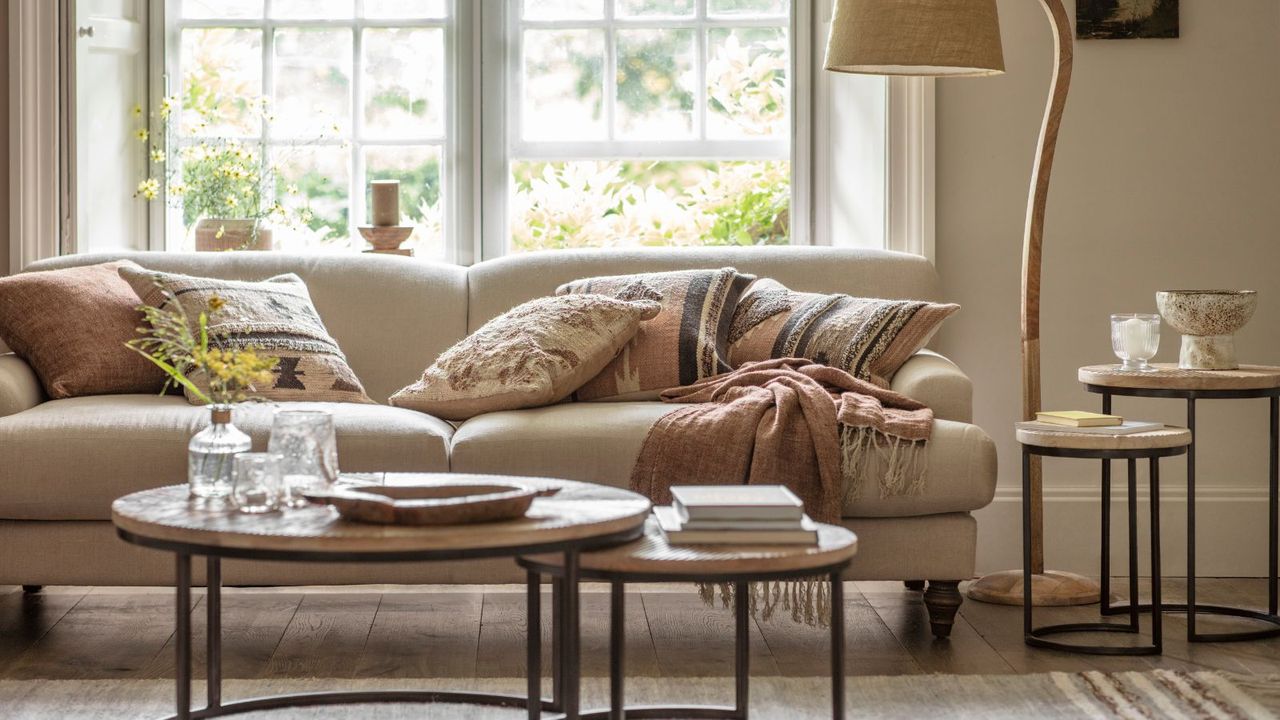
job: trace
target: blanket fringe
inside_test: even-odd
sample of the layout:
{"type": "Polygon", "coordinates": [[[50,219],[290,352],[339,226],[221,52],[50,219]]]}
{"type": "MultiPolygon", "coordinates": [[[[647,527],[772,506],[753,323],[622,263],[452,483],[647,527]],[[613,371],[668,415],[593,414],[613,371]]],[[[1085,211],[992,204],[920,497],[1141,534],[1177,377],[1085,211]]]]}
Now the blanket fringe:
{"type": "MultiPolygon", "coordinates": [[[[829,626],[831,615],[831,601],[829,580],[826,576],[783,581],[763,581],[747,583],[749,613],[756,619],[767,621],[780,609],[788,611],[793,622],[824,628],[829,626]]],[[[715,607],[718,594],[721,607],[726,609],[734,607],[735,583],[724,582],[720,583],[698,583],[699,596],[708,607],[715,607]]]]}
{"type": "Polygon", "coordinates": [[[858,498],[861,494],[863,482],[879,467],[884,466],[884,473],[879,479],[880,497],[919,495],[923,490],[928,467],[927,441],[914,441],[887,435],[872,428],[843,425],[841,429],[842,471],[845,487],[845,502],[858,498]]]}

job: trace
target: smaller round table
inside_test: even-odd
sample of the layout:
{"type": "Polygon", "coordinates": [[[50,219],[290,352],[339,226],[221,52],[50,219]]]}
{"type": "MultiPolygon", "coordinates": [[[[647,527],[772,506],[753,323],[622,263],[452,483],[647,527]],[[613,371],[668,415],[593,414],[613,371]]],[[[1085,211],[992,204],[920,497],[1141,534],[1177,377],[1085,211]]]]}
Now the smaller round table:
{"type": "MultiPolygon", "coordinates": [[[[830,584],[831,665],[833,694],[832,719],[844,718],[844,618],[842,573],[857,552],[857,537],[845,527],[818,524],[819,540],[816,545],[670,545],[654,519],[648,520],[644,537],[629,544],[580,554],[579,577],[611,583],[610,638],[610,709],[582,713],[583,720],[621,720],[625,718],[663,718],[670,717],[746,719],[748,715],[749,675],[748,582],[825,577],[830,584]],[[663,582],[733,583],[735,612],[735,706],[625,706],[624,695],[625,587],[626,583],[663,582]]],[[[517,562],[528,570],[531,604],[543,574],[550,575],[555,583],[566,571],[560,554],[521,557],[517,562]]],[[[536,658],[539,635],[533,628],[530,635],[530,663],[536,658]]],[[[553,698],[559,682],[553,677],[553,698]]]]}
{"type": "MultiPolygon", "coordinates": [[[[1046,430],[1017,427],[1016,439],[1022,445],[1024,609],[1024,640],[1030,646],[1101,655],[1153,655],[1162,653],[1162,641],[1159,482],[1159,458],[1185,454],[1192,441],[1192,434],[1188,429],[1168,427],[1163,429],[1125,435],[1046,430]],[[1031,457],[1036,456],[1111,460],[1124,458],[1128,463],[1128,530],[1130,611],[1128,623],[1073,623],[1036,627],[1033,623],[1031,568],[1031,457]],[[1150,517],[1152,640],[1151,645],[1121,646],[1071,644],[1047,639],[1051,635],[1082,632],[1114,632],[1135,634],[1139,633],[1137,526],[1137,461],[1148,458],[1150,465],[1150,517]]],[[[1110,477],[1105,476],[1102,487],[1103,539],[1103,576],[1109,575],[1109,535],[1110,477]]]]}

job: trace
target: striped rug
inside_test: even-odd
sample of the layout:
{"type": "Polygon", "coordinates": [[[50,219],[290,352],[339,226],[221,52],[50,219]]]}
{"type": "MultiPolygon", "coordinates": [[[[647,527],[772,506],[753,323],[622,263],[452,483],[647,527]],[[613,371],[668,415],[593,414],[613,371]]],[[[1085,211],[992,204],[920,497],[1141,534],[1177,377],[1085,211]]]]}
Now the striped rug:
{"type": "MultiPolygon", "coordinates": [[[[932,720],[1120,719],[1124,720],[1189,719],[1237,720],[1275,717],[1280,708],[1280,677],[1240,676],[1214,672],[1190,673],[1160,670],[1152,672],[1098,673],[1060,673],[996,676],[931,675],[848,678],[848,718],[906,718],[932,720]]],[[[172,712],[173,683],[162,680],[128,681],[96,680],[78,681],[0,680],[0,716],[9,719],[46,720],[106,720],[156,717],[172,712]]],[[[519,693],[524,687],[520,679],[436,680],[236,680],[225,683],[225,698],[292,692],[341,689],[444,688],[519,693]]],[[[822,678],[759,677],[752,680],[751,716],[760,720],[830,718],[828,682],[822,678]]],[[[246,718],[329,720],[350,719],[406,720],[427,717],[437,720],[500,720],[524,717],[523,712],[450,706],[431,708],[400,704],[299,710],[236,716],[246,718]]],[[[636,678],[628,680],[627,695],[631,703],[727,703],[732,697],[732,681],[726,678],[636,678]]],[[[587,677],[583,689],[584,707],[600,707],[607,697],[607,680],[587,677]]],[[[195,683],[195,696],[201,697],[202,683],[195,683]]]]}

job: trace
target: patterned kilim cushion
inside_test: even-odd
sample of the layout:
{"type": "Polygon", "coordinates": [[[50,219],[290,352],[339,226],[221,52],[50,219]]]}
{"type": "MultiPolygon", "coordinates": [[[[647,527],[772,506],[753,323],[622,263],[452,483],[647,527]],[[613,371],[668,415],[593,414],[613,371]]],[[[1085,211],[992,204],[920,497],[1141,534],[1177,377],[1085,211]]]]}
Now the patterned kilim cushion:
{"type": "MultiPolygon", "coordinates": [[[[278,358],[273,385],[255,388],[255,397],[279,401],[318,401],[371,403],[354,371],[350,368],[336,341],[328,333],[312,302],[305,283],[295,274],[285,274],[256,282],[204,278],[123,267],[119,272],[146,305],[161,307],[167,302],[165,290],[175,296],[193,325],[213,294],[225,301],[225,309],[214,318],[209,329],[223,347],[254,347],[264,355],[278,358]]],[[[188,399],[194,403],[196,399],[188,392],[188,399]]]]}
{"type": "Polygon", "coordinates": [[[554,404],[565,398],[601,371],[636,333],[642,321],[657,316],[659,304],[648,300],[626,301],[596,294],[538,298],[520,305],[489,322],[442,354],[424,373],[422,379],[391,396],[390,404],[424,412],[449,420],[463,420],[482,413],[554,404]]]}
{"type": "Polygon", "coordinates": [[[625,300],[647,299],[659,302],[662,308],[655,318],[643,322],[635,336],[604,370],[577,391],[574,396],[580,400],[654,399],[663,390],[688,384],[729,370],[727,351],[729,324],[742,293],[755,278],[730,268],[715,270],[696,270],[588,278],[568,283],[557,288],[557,295],[597,293],[625,300]]]}
{"type": "Polygon", "coordinates": [[[772,279],[761,279],[752,285],[738,306],[731,325],[728,358],[735,368],[747,362],[776,358],[799,357],[841,368],[858,378],[887,387],[890,379],[903,363],[927,344],[944,320],[960,308],[954,304],[940,304],[923,301],[858,298],[840,294],[829,295],[793,291],[772,279]]]}

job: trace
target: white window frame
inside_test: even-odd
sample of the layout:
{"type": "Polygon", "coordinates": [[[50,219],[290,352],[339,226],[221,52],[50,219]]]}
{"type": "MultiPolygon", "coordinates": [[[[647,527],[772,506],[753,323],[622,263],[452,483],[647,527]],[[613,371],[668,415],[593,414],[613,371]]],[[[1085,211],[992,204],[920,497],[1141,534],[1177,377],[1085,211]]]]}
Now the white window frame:
{"type": "MultiPolygon", "coordinates": [[[[7,9],[9,20],[10,217],[9,272],[15,272],[37,260],[57,255],[72,244],[61,241],[70,208],[60,206],[59,164],[65,149],[57,127],[69,121],[59,99],[70,89],[57,92],[59,35],[71,21],[63,3],[43,0],[10,0],[7,9]]],[[[483,257],[482,246],[495,231],[481,222],[481,207],[487,208],[486,217],[505,217],[505,186],[495,199],[481,177],[506,177],[500,129],[493,126],[505,116],[501,65],[506,61],[502,43],[484,42],[482,16],[502,12],[505,0],[454,0],[458,25],[470,31],[454,33],[450,51],[455,61],[454,141],[445,164],[453,163],[456,201],[447,204],[446,224],[451,216],[457,242],[449,243],[452,261],[469,266],[483,257]],[[481,86],[491,103],[481,113],[481,86]]],[[[883,248],[932,256],[934,245],[934,92],[932,80],[894,78],[885,84],[883,173],[884,211],[873,231],[883,233],[883,248]]],[[[793,26],[809,27],[809,33],[794,32],[797,44],[806,34],[811,40],[807,56],[798,52],[792,69],[796,86],[812,87],[811,102],[793,106],[793,228],[809,229],[813,245],[843,244],[832,236],[829,208],[848,180],[848,157],[833,158],[828,140],[831,126],[848,122],[832,113],[831,73],[822,71],[822,47],[832,0],[794,1],[793,26]]],[[[154,52],[153,56],[153,101],[164,89],[164,52],[154,52]]],[[[153,3],[151,37],[164,40],[164,2],[153,3]]],[[[156,249],[163,247],[163,206],[157,206],[152,221],[156,249]]]]}
{"type": "MultiPolygon", "coordinates": [[[[272,150],[294,146],[335,147],[349,145],[348,176],[348,238],[353,251],[365,247],[356,228],[367,223],[365,149],[394,146],[438,146],[441,150],[441,207],[443,212],[445,261],[459,262],[458,239],[470,236],[472,217],[467,208],[471,174],[458,149],[469,143],[469,124],[462,116],[462,88],[471,88],[472,61],[468,29],[473,19],[473,4],[467,0],[448,0],[446,18],[416,19],[369,19],[362,17],[362,0],[356,0],[353,18],[331,19],[277,19],[271,17],[272,0],[264,0],[264,17],[260,19],[181,19],[178,5],[182,0],[165,0],[165,53],[158,53],[164,65],[161,86],[167,96],[180,92],[179,46],[181,30],[195,28],[226,28],[259,30],[262,34],[262,92],[265,97],[274,97],[275,30],[283,28],[351,30],[353,36],[350,93],[351,119],[347,136],[339,138],[273,138],[270,124],[263,119],[259,135],[234,138],[260,147],[268,163],[272,150]],[[365,136],[363,105],[363,30],[380,28],[411,29],[422,28],[442,30],[446,60],[444,134],[391,138],[365,136]],[[456,203],[450,196],[457,193],[456,203]]],[[[152,233],[162,233],[159,246],[171,248],[181,241],[182,215],[175,210],[167,213],[167,222],[158,227],[153,222],[152,233]]],[[[185,137],[176,140],[185,146],[199,140],[185,137]]],[[[266,187],[263,197],[274,197],[275,187],[266,187]]]]}
{"type": "MultiPolygon", "coordinates": [[[[703,31],[714,28],[777,27],[779,20],[708,16],[707,0],[694,0],[695,17],[678,19],[615,18],[612,1],[604,3],[605,11],[602,19],[561,22],[521,20],[519,0],[480,0],[480,32],[484,49],[482,82],[487,99],[499,98],[501,105],[489,104],[479,125],[484,153],[480,183],[484,210],[479,253],[486,260],[505,254],[509,240],[507,197],[510,185],[511,160],[558,160],[624,158],[722,160],[789,160],[791,167],[791,244],[811,244],[811,103],[812,19],[809,2],[793,0],[787,27],[789,42],[790,138],[776,141],[705,140],[705,114],[699,112],[695,139],[669,141],[621,140],[612,139],[615,98],[607,89],[613,84],[607,81],[603,99],[608,139],[581,142],[525,141],[520,139],[521,60],[520,29],[530,27],[549,29],[607,27],[645,28],[690,27],[695,31],[698,59],[695,107],[701,107],[705,100],[704,73],[707,52],[703,31]]],[[[608,75],[616,71],[616,49],[609,33],[603,70],[608,75]]]]}

